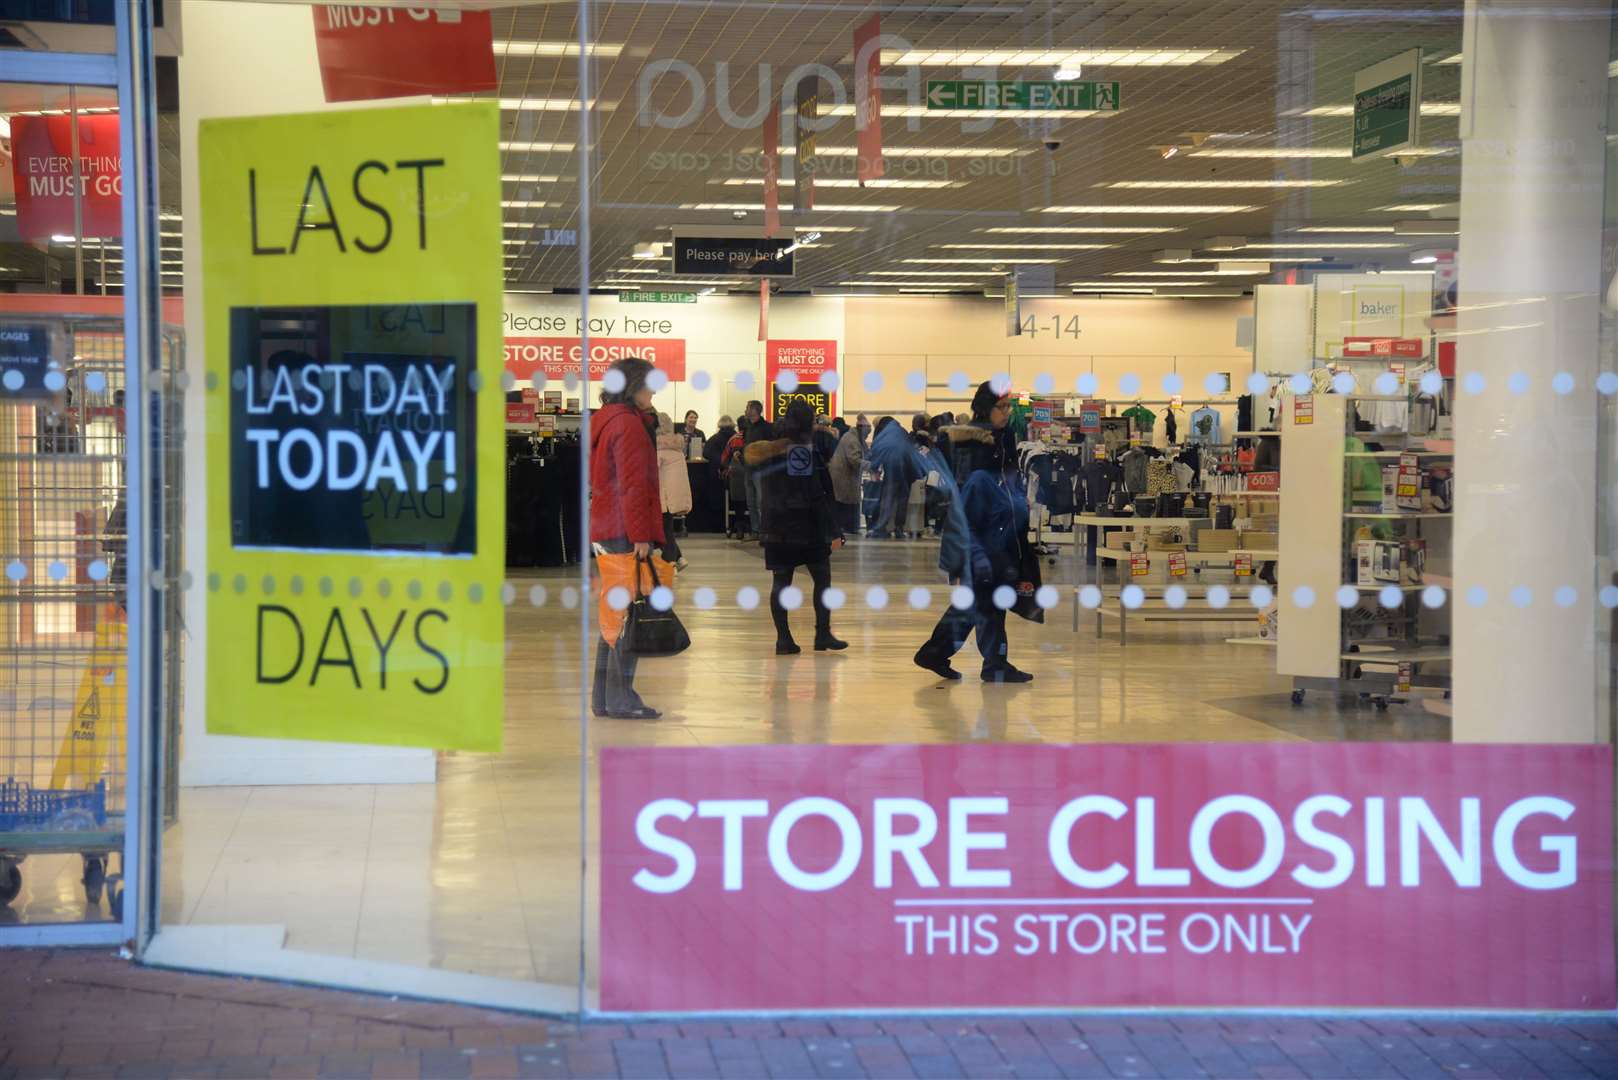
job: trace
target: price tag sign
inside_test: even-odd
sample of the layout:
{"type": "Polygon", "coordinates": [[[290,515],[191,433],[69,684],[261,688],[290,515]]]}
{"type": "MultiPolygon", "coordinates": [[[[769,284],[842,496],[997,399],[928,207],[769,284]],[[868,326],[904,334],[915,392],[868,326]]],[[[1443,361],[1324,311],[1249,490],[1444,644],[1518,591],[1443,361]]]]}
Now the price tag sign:
{"type": "Polygon", "coordinates": [[[1098,444],[1093,447],[1093,460],[1098,461],[1107,461],[1107,452],[1104,444],[1098,444]]]}
{"type": "Polygon", "coordinates": [[[1399,664],[1395,683],[1395,692],[1410,692],[1413,676],[1413,664],[1409,662],[1403,662],[1399,664]]]}
{"type": "Polygon", "coordinates": [[[1253,572],[1253,562],[1251,553],[1245,552],[1236,552],[1233,556],[1233,566],[1235,575],[1239,577],[1251,576],[1253,572]]]}
{"type": "Polygon", "coordinates": [[[1143,577],[1149,573],[1150,565],[1149,555],[1143,551],[1130,554],[1129,564],[1132,577],[1143,577]]]}
{"type": "Polygon", "coordinates": [[[1294,426],[1303,426],[1312,425],[1314,417],[1313,395],[1304,395],[1294,398],[1294,426]]]}
{"type": "Polygon", "coordinates": [[[1184,552],[1173,552],[1169,554],[1168,569],[1170,576],[1177,577],[1184,577],[1187,572],[1187,560],[1184,552]]]}
{"type": "Polygon", "coordinates": [[[543,414],[536,417],[538,434],[547,437],[555,436],[557,429],[557,417],[552,414],[543,414]]]}

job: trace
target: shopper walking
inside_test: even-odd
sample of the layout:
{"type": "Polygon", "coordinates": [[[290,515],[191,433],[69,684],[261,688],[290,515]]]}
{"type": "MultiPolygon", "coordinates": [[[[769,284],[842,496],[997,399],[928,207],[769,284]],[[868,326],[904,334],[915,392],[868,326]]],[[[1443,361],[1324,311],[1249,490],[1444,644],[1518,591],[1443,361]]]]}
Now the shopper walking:
{"type": "Polygon", "coordinates": [[[762,493],[762,532],[766,567],[774,574],[769,604],[777,633],[776,655],[790,655],[802,652],[791,636],[787,610],[781,605],[781,592],[792,584],[796,567],[807,567],[812,583],[815,618],[815,651],[842,650],[848,645],[831,634],[830,613],[822,595],[830,585],[830,552],[843,546],[843,533],[836,521],[835,498],[825,458],[814,446],[815,412],[806,402],[793,402],[779,425],[780,438],[749,444],[745,457],[762,493]]]}
{"type": "Polygon", "coordinates": [[[659,413],[656,439],[660,497],[666,542],[664,549],[666,555],[680,571],[687,567],[677,537],[684,519],[692,510],[693,500],[686,463],[685,439],[667,413],[659,413]]]}
{"type": "Polygon", "coordinates": [[[727,415],[720,418],[718,431],[705,441],[703,452],[703,458],[716,467],[720,465],[725,450],[736,430],[735,421],[727,415]]]}
{"type": "MultiPolygon", "coordinates": [[[[764,406],[759,400],[748,401],[745,410],[746,426],[744,430],[744,443],[749,446],[756,442],[774,440],[776,436],[772,424],[764,419],[764,406]]],[[[747,504],[752,536],[758,536],[761,531],[761,498],[757,478],[753,476],[749,467],[746,483],[747,504]]]]}
{"type": "Polygon", "coordinates": [[[860,522],[861,483],[866,444],[871,425],[864,414],[859,414],[854,428],[849,429],[839,440],[828,467],[839,514],[839,525],[845,535],[858,535],[860,522]]]}
{"type": "Polygon", "coordinates": [[[623,358],[609,368],[604,381],[607,386],[622,380],[620,388],[603,392],[601,408],[592,416],[590,437],[591,541],[601,584],[601,637],[597,645],[591,706],[595,716],[625,719],[656,719],[660,714],[641,699],[633,684],[638,660],[618,647],[625,612],[615,611],[607,599],[612,587],[634,588],[642,573],[641,560],[651,559],[666,542],[660,496],[652,389],[645,382],[654,365],[640,358],[623,358]]]}
{"type": "Polygon", "coordinates": [[[984,381],[972,399],[972,422],[945,429],[948,460],[959,495],[960,513],[947,515],[939,561],[952,586],[963,585],[972,590],[973,602],[966,610],[949,605],[930,638],[913,657],[917,665],[953,681],[961,677],[949,662],[973,632],[982,658],[981,678],[986,682],[1019,683],[1033,680],[1009,662],[1005,609],[994,601],[995,591],[1003,586],[1017,587],[1021,576],[1028,515],[1026,499],[1017,480],[1015,448],[1010,435],[1011,400],[984,381]]]}

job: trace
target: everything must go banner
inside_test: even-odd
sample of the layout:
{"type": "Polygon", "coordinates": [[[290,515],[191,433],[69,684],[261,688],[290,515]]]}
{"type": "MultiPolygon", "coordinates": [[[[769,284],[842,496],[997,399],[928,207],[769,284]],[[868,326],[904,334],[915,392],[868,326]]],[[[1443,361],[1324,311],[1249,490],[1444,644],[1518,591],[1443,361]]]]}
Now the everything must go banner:
{"type": "Polygon", "coordinates": [[[202,121],[199,134],[206,308],[208,509],[208,727],[209,733],[498,751],[503,713],[504,623],[500,601],[505,537],[500,249],[499,112],[492,102],[202,121]]]}
{"type": "Polygon", "coordinates": [[[1360,743],[1350,744],[827,746],[605,749],[602,754],[601,1008],[612,1011],[1145,1006],[1558,1009],[1607,1010],[1615,1006],[1612,913],[1612,759],[1610,747],[1360,743]]]}

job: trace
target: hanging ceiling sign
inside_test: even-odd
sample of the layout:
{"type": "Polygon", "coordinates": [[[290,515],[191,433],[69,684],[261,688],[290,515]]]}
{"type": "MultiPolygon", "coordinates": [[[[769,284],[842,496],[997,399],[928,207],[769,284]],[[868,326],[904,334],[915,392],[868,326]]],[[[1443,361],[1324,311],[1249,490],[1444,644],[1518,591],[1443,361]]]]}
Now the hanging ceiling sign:
{"type": "Polygon", "coordinates": [[[1120,82],[1058,81],[935,80],[927,80],[926,102],[928,110],[987,110],[1010,111],[1044,110],[1117,111],[1120,104],[1120,82]]]}
{"type": "Polygon", "coordinates": [[[676,233],[673,239],[673,271],[676,276],[697,275],[726,276],[794,277],[795,235],[778,237],[723,235],[684,235],[676,233]]]}
{"type": "Polygon", "coordinates": [[[326,101],[333,102],[421,95],[494,91],[498,86],[493,53],[491,20],[489,11],[465,11],[443,7],[398,7],[371,5],[313,5],[316,45],[326,101]]]}
{"type": "Polygon", "coordinates": [[[1422,50],[1418,47],[1357,72],[1354,81],[1354,100],[1352,158],[1357,161],[1390,155],[1419,145],[1420,102],[1421,98],[1422,50]]]}

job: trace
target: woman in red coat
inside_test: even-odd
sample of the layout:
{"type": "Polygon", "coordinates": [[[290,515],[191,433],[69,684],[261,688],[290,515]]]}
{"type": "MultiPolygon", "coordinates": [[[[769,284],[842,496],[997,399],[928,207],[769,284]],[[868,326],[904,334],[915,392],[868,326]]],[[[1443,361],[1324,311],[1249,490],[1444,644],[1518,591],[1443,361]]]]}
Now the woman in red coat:
{"type": "MultiPolygon", "coordinates": [[[[602,394],[602,406],[590,419],[591,547],[596,554],[633,554],[643,558],[665,543],[655,437],[656,415],[652,410],[653,391],[646,383],[654,365],[640,358],[624,358],[614,363],[604,375],[604,386],[617,387],[602,394]]],[[[637,659],[602,639],[597,644],[592,701],[594,716],[624,719],[655,719],[661,714],[646,705],[632,687],[637,659]]]]}

